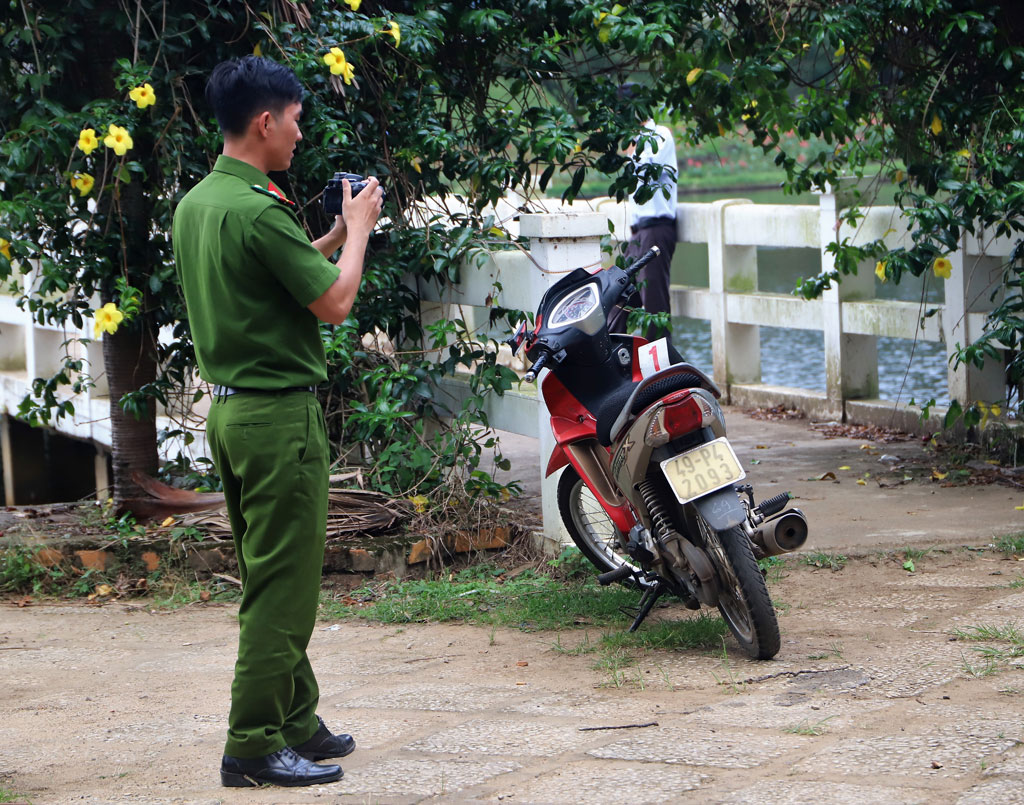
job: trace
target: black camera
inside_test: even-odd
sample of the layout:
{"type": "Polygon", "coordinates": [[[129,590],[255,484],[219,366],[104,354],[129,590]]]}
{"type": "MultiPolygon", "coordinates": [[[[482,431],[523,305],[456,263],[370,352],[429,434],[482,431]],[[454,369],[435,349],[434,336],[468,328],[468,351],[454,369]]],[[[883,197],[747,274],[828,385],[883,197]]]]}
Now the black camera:
{"type": "MultiPolygon", "coordinates": [[[[323,191],[322,200],[324,210],[327,215],[334,216],[342,214],[343,194],[343,186],[342,181],[347,179],[350,183],[351,189],[351,194],[353,198],[365,188],[367,184],[363,176],[345,172],[336,172],[332,179],[328,181],[323,191]]],[[[385,191],[382,200],[387,200],[385,191]]]]}

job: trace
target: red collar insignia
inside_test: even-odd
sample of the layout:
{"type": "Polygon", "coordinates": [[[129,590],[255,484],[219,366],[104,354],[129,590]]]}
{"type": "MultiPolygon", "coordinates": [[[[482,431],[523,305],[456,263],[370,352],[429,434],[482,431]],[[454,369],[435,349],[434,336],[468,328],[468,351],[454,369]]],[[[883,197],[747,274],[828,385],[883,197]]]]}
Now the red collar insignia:
{"type": "Polygon", "coordinates": [[[278,189],[271,180],[268,184],[268,190],[282,201],[294,207],[294,202],[290,201],[279,188],[278,189]]]}
{"type": "Polygon", "coordinates": [[[296,207],[295,202],[289,200],[271,181],[268,187],[264,188],[258,184],[251,185],[251,189],[265,195],[269,196],[282,203],[290,207],[296,207]]]}

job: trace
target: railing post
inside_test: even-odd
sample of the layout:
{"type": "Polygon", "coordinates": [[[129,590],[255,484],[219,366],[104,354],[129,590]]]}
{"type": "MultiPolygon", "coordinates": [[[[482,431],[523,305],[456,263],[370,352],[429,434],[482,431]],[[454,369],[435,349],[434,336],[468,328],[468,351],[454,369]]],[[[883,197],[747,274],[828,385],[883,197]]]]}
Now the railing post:
{"type": "MultiPolygon", "coordinates": [[[[877,337],[872,335],[852,335],[844,332],[842,306],[844,301],[860,301],[874,298],[874,266],[864,263],[859,266],[857,275],[844,275],[822,294],[822,313],[826,384],[826,415],[833,419],[842,420],[845,414],[845,400],[857,398],[874,398],[878,396],[877,337]]],[[[832,190],[821,195],[819,199],[819,228],[822,271],[834,266],[834,258],[827,250],[829,245],[839,240],[841,227],[840,212],[846,205],[842,192],[832,190]]]]}
{"type": "Polygon", "coordinates": [[[753,203],[745,199],[726,199],[713,202],[708,235],[708,256],[713,372],[716,383],[722,388],[727,400],[731,397],[730,389],[732,384],[760,383],[761,377],[759,326],[730,323],[728,317],[728,293],[749,293],[757,290],[757,246],[734,246],[726,243],[725,218],[730,207],[753,203]]]}
{"type": "MultiPolygon", "coordinates": [[[[559,213],[555,214],[523,214],[520,219],[520,235],[530,238],[530,256],[534,264],[524,281],[529,282],[532,313],[546,290],[571,270],[582,267],[594,272],[601,264],[600,242],[602,235],[607,234],[607,216],[599,213],[559,213]]],[[[560,472],[545,478],[547,465],[555,446],[548,410],[540,394],[541,377],[537,382],[538,394],[538,429],[540,460],[539,470],[542,481],[542,512],[545,539],[558,544],[569,542],[568,536],[562,524],[557,501],[557,483],[560,472]]]]}
{"type": "Polygon", "coordinates": [[[944,281],[945,307],[943,316],[944,338],[949,361],[947,372],[948,391],[951,400],[957,400],[965,408],[977,401],[994,402],[1004,400],[1006,396],[1005,373],[1002,362],[989,357],[981,369],[963,364],[955,367],[953,358],[958,346],[966,346],[981,336],[982,328],[978,315],[991,309],[990,297],[994,286],[1001,278],[1000,266],[1005,258],[999,259],[982,254],[969,254],[966,237],[960,241],[960,248],[947,256],[951,265],[950,277],[944,281]]]}

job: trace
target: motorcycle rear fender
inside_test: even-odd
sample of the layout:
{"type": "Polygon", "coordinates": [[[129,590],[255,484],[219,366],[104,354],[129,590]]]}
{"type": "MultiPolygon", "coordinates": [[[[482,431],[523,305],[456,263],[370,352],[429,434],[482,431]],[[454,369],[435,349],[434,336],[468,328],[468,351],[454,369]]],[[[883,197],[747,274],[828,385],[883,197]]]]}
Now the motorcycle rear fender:
{"type": "Polygon", "coordinates": [[[704,519],[714,530],[719,531],[730,529],[745,522],[747,517],[747,511],[734,488],[730,487],[725,487],[695,501],[693,503],[704,519]]]}

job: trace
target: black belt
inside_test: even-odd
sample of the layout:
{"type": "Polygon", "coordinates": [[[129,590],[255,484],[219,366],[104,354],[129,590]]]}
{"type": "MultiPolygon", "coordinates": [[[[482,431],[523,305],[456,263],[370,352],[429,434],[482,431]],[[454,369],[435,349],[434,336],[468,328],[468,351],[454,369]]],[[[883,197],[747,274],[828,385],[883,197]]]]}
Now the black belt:
{"type": "Polygon", "coordinates": [[[315,386],[297,386],[278,389],[266,389],[244,388],[229,387],[215,384],[212,388],[212,396],[220,398],[242,393],[269,395],[276,395],[295,392],[306,392],[315,393],[315,386]]]}
{"type": "Polygon", "coordinates": [[[663,225],[675,225],[676,219],[674,216],[646,216],[638,219],[636,223],[631,226],[631,231],[635,233],[637,231],[663,225]]]}

